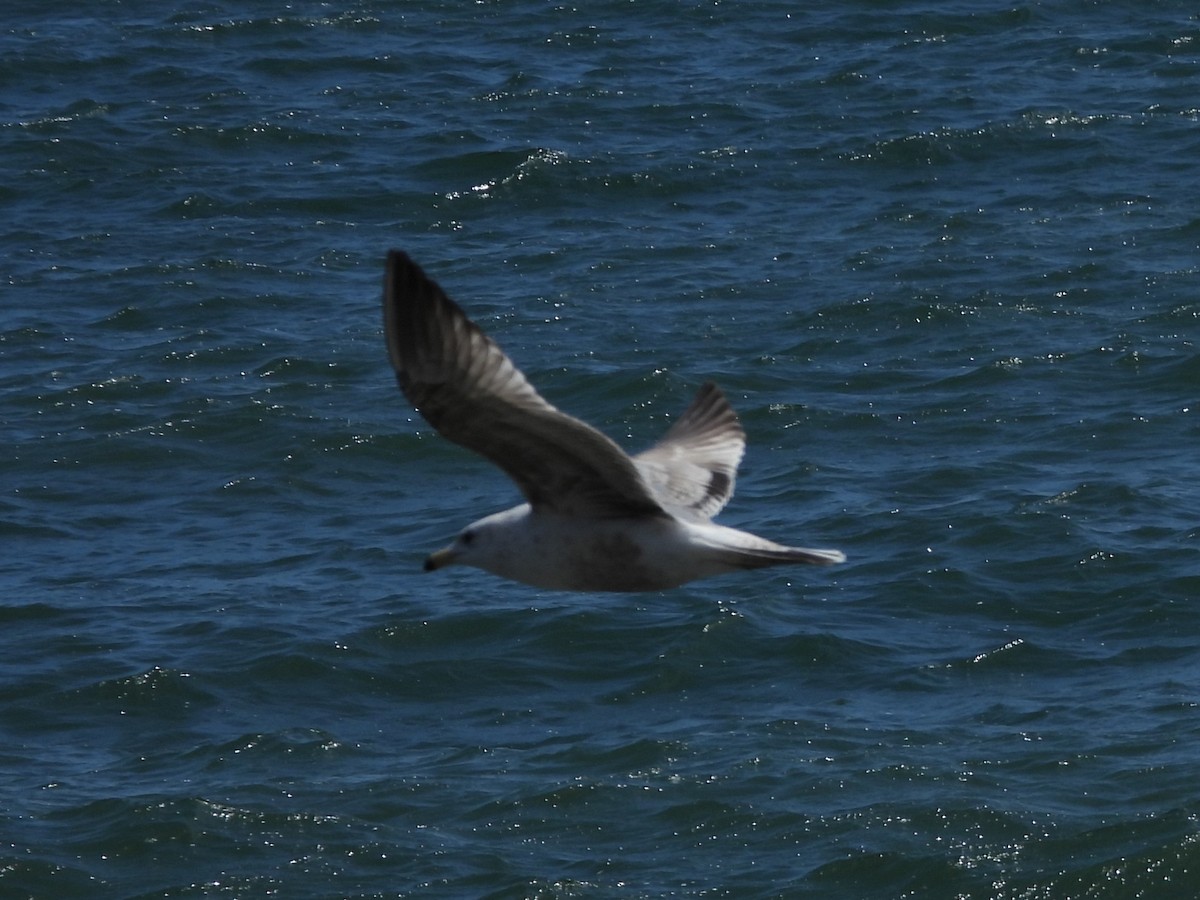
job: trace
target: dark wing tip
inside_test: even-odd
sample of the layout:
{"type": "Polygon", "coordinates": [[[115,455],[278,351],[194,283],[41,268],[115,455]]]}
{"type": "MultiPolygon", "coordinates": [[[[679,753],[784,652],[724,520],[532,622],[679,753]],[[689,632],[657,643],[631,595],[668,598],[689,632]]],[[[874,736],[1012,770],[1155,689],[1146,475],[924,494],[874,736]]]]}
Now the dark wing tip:
{"type": "Polygon", "coordinates": [[[405,292],[401,283],[404,273],[409,272],[415,265],[405,252],[393,249],[387,252],[382,300],[383,304],[384,332],[391,363],[398,375],[401,369],[400,349],[398,343],[400,328],[400,301],[405,292]]]}
{"type": "Polygon", "coordinates": [[[410,330],[413,324],[412,298],[428,288],[432,284],[421,268],[403,251],[393,249],[388,252],[386,261],[383,296],[384,329],[390,360],[398,375],[402,372],[404,361],[402,339],[410,330]]]}
{"type": "Polygon", "coordinates": [[[405,252],[393,249],[387,253],[383,295],[384,330],[390,360],[404,393],[417,405],[417,399],[409,392],[414,382],[430,378],[435,383],[451,378],[450,368],[457,364],[456,354],[471,349],[476,338],[486,340],[466,315],[424,271],[405,252]]]}
{"type": "Polygon", "coordinates": [[[429,280],[421,269],[404,251],[393,249],[387,253],[385,271],[385,305],[389,305],[398,295],[403,294],[406,287],[411,287],[416,282],[429,280]]]}

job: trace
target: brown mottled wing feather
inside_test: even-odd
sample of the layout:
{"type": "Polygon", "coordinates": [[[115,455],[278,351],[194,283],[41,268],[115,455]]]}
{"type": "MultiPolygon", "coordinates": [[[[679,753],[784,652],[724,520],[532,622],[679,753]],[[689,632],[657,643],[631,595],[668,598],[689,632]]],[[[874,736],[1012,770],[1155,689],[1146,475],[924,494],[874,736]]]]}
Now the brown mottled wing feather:
{"type": "Polygon", "coordinates": [[[394,250],[388,254],[384,290],[384,322],[389,355],[403,393],[433,427],[445,437],[487,458],[510,476],[533,507],[588,517],[666,515],[631,460],[614,442],[590,426],[562,412],[545,401],[507,357],[406,254],[394,250]]]}
{"type": "Polygon", "coordinates": [[[737,469],[744,452],[745,435],[735,413],[720,390],[713,383],[705,383],[692,403],[656,445],[632,458],[661,505],[674,515],[695,521],[705,521],[716,515],[725,505],[733,493],[737,469]]]}

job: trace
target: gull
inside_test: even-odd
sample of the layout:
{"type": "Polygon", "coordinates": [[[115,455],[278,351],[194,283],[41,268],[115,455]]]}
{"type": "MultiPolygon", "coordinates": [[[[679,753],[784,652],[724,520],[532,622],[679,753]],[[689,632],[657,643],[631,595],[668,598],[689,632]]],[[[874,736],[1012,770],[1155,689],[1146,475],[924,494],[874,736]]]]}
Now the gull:
{"type": "Polygon", "coordinates": [[[390,360],[402,393],[440,435],[490,460],[514,481],[527,502],[482,518],[465,527],[450,545],[428,556],[423,568],[430,571],[454,564],[468,565],[537,588],[567,591],[658,591],[714,575],[784,564],[830,565],[846,559],[840,551],[785,546],[711,521],[732,496],[737,468],[744,454],[745,434],[729,402],[715,385],[707,382],[658,443],[632,457],[598,430],[548,404],[502,350],[404,252],[388,253],[383,296],[385,333],[390,360]]]}

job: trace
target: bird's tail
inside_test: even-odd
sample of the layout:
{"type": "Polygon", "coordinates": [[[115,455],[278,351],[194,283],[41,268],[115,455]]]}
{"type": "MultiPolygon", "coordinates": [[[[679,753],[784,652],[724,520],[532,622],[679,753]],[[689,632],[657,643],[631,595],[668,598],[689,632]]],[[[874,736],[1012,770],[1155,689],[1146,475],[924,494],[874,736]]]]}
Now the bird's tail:
{"type": "Polygon", "coordinates": [[[826,566],[844,562],[846,558],[844,553],[838,550],[789,547],[741,532],[735,541],[723,542],[718,546],[713,546],[717,558],[731,569],[755,569],[778,565],[803,564],[826,566]]]}
{"type": "Polygon", "coordinates": [[[846,558],[844,553],[838,550],[830,549],[798,548],[781,546],[777,548],[741,548],[730,551],[728,561],[737,568],[746,569],[754,569],[787,564],[807,564],[824,566],[842,563],[846,558]]]}

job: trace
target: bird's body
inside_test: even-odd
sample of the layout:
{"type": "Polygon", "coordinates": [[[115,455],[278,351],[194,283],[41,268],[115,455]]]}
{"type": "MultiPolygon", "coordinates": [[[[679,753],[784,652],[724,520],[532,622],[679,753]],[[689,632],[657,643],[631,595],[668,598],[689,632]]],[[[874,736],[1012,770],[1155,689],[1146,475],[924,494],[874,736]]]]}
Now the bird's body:
{"type": "Polygon", "coordinates": [[[693,580],[734,571],[793,562],[836,562],[832,559],[814,560],[807,555],[820,551],[798,551],[713,522],[692,523],[666,516],[656,516],[587,520],[552,512],[536,513],[526,503],[474,522],[459,537],[456,544],[431,556],[425,568],[433,570],[468,555],[475,566],[503,577],[546,589],[573,591],[639,591],[669,589],[693,580]],[[527,564],[530,558],[538,560],[536,568],[527,564]]]}
{"type": "Polygon", "coordinates": [[[632,458],[601,433],[545,402],[507,357],[405,254],[393,250],[388,257],[384,295],[385,327],[390,357],[404,394],[442,435],[485,456],[513,478],[528,502],[481,519],[464,529],[452,545],[428,557],[427,571],[458,562],[540,588],[582,591],[644,591],[670,588],[700,578],[734,571],[790,563],[831,564],[845,560],[839,551],[787,547],[710,521],[731,496],[746,437],[733,411],[717,387],[708,383],[658,444],[632,458]]]}

